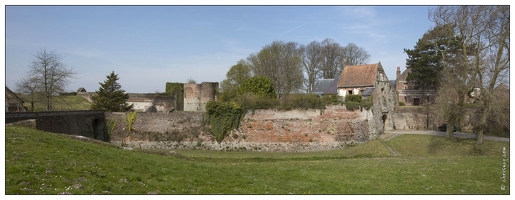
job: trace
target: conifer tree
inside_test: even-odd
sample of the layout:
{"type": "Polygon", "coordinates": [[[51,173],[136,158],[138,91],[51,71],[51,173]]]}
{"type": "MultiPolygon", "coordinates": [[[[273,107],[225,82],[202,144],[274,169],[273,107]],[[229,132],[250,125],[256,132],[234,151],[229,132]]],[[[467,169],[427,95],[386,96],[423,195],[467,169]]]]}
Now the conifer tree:
{"type": "Polygon", "coordinates": [[[117,82],[119,79],[117,73],[116,75],[113,70],[107,77],[107,80],[104,81],[104,83],[99,83],[100,87],[98,91],[96,91],[97,95],[92,97],[93,101],[92,108],[94,110],[102,110],[112,112],[123,112],[132,110],[132,105],[128,105],[126,101],[128,100],[129,96],[125,91],[121,89],[121,85],[117,82]]]}

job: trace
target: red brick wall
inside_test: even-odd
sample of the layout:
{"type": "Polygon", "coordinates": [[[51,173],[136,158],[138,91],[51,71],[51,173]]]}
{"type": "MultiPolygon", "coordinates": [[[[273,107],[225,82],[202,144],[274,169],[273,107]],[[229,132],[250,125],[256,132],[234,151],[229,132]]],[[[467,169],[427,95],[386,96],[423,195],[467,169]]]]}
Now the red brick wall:
{"type": "Polygon", "coordinates": [[[323,142],[364,141],[368,139],[368,122],[361,118],[359,111],[348,111],[343,107],[337,106],[322,110],[313,109],[307,110],[278,111],[276,110],[256,110],[253,114],[250,110],[240,124],[240,128],[227,137],[224,141],[229,142],[323,142]]]}

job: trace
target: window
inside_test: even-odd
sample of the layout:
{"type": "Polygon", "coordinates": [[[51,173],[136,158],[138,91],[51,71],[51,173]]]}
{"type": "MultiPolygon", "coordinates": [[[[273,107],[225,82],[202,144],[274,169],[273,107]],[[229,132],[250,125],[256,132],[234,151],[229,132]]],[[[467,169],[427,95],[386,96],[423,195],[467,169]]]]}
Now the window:
{"type": "Polygon", "coordinates": [[[353,94],[352,90],[348,90],[348,94],[352,95],[353,94]]]}

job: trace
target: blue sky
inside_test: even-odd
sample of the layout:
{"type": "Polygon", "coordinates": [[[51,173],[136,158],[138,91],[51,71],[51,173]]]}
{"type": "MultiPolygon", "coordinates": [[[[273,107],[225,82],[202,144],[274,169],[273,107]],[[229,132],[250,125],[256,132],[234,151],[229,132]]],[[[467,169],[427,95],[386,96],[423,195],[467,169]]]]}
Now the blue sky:
{"type": "Polygon", "coordinates": [[[62,62],[79,72],[77,76],[68,87],[68,91],[74,91],[83,86],[89,93],[99,89],[99,82],[103,82],[112,70],[119,75],[119,82],[124,90],[131,93],[143,93],[164,92],[166,82],[185,82],[190,78],[200,82],[219,82],[223,80],[227,71],[241,59],[247,58],[250,54],[259,52],[263,47],[277,40],[302,44],[331,38],[343,46],[352,43],[364,48],[371,56],[370,63],[381,62],[390,80],[394,80],[397,66],[404,70],[406,57],[403,48],[413,48],[420,37],[434,25],[428,19],[429,6],[5,6],[5,82],[8,87],[15,90],[15,82],[25,75],[36,52],[43,48],[60,53],[63,57],[62,62]]]}

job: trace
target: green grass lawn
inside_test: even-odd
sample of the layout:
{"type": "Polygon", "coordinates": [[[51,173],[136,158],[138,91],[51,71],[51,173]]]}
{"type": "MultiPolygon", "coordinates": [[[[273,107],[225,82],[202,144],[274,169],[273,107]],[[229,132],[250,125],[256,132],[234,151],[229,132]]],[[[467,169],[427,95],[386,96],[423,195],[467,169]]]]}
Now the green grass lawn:
{"type": "Polygon", "coordinates": [[[509,159],[509,143],[487,141],[482,150],[473,150],[473,141],[448,140],[443,137],[416,135],[403,135],[386,142],[377,140],[341,150],[305,153],[188,151],[177,152],[125,150],[106,143],[78,140],[71,136],[49,133],[24,127],[8,126],[5,133],[5,194],[509,194],[509,162],[506,162],[506,183],[502,180],[503,156],[502,148],[505,148],[509,159]],[[393,157],[385,145],[390,146],[402,156],[393,157]],[[499,189],[504,183],[506,190],[499,189]]]}
{"type": "MultiPolygon", "coordinates": [[[[52,110],[55,111],[59,111],[80,110],[90,110],[90,108],[92,104],[90,102],[83,98],[79,96],[56,96],[53,98],[52,105],[52,110]]],[[[42,101],[44,100],[39,100],[34,103],[34,111],[46,111],[46,104],[42,101]]],[[[30,97],[26,95],[20,95],[20,97],[24,98],[27,102],[24,103],[24,105],[30,112],[31,106],[31,105],[29,101],[30,97]]]]}

